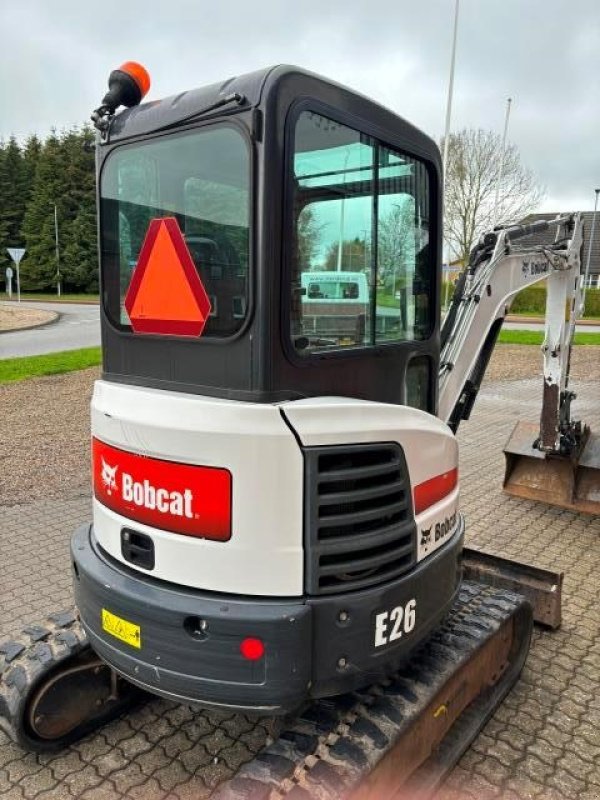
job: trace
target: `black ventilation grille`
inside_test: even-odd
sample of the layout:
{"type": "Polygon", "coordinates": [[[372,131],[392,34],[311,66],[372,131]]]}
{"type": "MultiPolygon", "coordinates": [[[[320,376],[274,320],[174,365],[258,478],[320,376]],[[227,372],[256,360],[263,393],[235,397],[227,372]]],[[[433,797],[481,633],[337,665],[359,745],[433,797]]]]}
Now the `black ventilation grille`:
{"type": "Polygon", "coordinates": [[[410,485],[404,453],[397,443],[305,448],[305,532],[306,554],[306,592],[312,595],[356,590],[384,583],[408,571],[414,566],[416,558],[416,532],[412,509],[410,485]]]}

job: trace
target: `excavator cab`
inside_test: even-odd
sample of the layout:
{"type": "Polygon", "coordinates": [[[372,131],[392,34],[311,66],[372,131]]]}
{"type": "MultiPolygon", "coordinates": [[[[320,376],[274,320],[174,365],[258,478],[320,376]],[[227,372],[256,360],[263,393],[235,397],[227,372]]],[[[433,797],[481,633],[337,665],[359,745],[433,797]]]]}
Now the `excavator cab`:
{"type": "Polygon", "coordinates": [[[340,86],[294,68],[278,67],[127,110],[112,119],[98,148],[104,374],[110,381],[254,402],[271,402],[330,394],[396,404],[406,403],[435,414],[439,339],[440,164],[438,148],[428,137],[384,108],[340,86]],[[186,314],[187,291],[176,264],[148,270],[141,316],[163,318],[140,333],[131,323],[125,301],[152,221],[173,218],[211,304],[201,336],[178,336],[186,314]]]}

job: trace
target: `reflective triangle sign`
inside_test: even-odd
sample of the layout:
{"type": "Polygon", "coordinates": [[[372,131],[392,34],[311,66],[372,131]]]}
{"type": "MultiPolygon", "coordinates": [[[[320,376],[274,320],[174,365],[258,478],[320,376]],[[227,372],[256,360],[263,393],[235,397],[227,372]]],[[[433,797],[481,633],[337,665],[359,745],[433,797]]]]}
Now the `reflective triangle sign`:
{"type": "Polygon", "coordinates": [[[153,219],[150,223],[125,299],[125,306],[135,333],[200,337],[203,331],[211,310],[211,304],[179,226],[175,217],[153,219]]]}

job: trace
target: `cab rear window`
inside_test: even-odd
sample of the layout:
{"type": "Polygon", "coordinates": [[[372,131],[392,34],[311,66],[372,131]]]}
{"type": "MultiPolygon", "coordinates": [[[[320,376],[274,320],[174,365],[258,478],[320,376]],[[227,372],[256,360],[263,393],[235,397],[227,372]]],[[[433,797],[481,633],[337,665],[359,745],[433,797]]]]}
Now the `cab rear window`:
{"type": "Polygon", "coordinates": [[[108,315],[113,323],[123,329],[131,329],[124,302],[150,222],[156,218],[175,217],[211,303],[211,313],[203,336],[231,336],[241,327],[248,313],[250,210],[250,163],[247,143],[237,128],[225,125],[215,125],[191,132],[174,134],[152,141],[119,147],[107,157],[101,176],[101,265],[103,281],[103,298],[108,315]]]}

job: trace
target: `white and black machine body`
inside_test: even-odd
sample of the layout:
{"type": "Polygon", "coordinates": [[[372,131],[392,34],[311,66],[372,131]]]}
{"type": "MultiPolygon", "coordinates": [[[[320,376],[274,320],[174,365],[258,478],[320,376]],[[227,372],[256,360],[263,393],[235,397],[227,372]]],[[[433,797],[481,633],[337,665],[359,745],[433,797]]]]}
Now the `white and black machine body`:
{"type": "MultiPolygon", "coordinates": [[[[263,714],[286,714],[318,698],[336,696],[388,678],[428,640],[451,695],[429,737],[432,750],[471,700],[483,696],[464,748],[515,680],[527,654],[532,621],[530,605],[512,593],[500,612],[487,588],[461,589],[464,523],[459,511],[458,446],[447,420],[464,395],[464,385],[444,382],[438,416],[442,215],[440,154],[434,142],[399,116],[348,89],[297,68],[275,67],[138,106],[150,80],[141,65],[129,62],[111,73],[108,92],[93,117],[96,124],[103,364],[92,398],[93,521],[74,532],[71,548],[76,615],[60,615],[43,634],[45,661],[35,661],[36,642],[0,644],[0,657],[11,663],[0,679],[0,723],[14,740],[33,750],[57,749],[122,711],[140,689],[181,702],[263,714]],[[467,609],[493,623],[471,626],[467,609]],[[132,107],[115,115],[119,103],[132,107]]],[[[459,362],[451,346],[443,359],[457,363],[447,377],[471,377],[479,350],[474,342],[468,360],[459,362]]],[[[413,669],[425,706],[439,695],[423,676],[430,666],[413,669]]],[[[486,309],[492,325],[501,311],[486,309]]]]}

